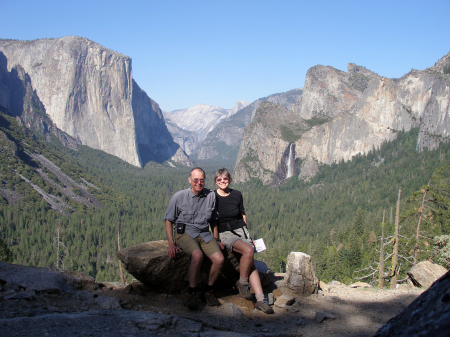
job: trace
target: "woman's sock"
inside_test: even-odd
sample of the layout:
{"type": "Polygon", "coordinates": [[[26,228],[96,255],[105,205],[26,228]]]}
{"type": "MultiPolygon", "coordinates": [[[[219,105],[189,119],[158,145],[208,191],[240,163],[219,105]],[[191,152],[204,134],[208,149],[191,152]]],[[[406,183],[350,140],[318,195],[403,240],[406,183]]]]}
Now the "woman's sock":
{"type": "Polygon", "coordinates": [[[240,276],[239,283],[243,285],[248,285],[249,283],[249,279],[247,278],[241,278],[240,276]]]}
{"type": "Polygon", "coordinates": [[[255,294],[256,300],[258,302],[262,302],[264,299],[265,298],[263,293],[259,294],[255,294]]]}

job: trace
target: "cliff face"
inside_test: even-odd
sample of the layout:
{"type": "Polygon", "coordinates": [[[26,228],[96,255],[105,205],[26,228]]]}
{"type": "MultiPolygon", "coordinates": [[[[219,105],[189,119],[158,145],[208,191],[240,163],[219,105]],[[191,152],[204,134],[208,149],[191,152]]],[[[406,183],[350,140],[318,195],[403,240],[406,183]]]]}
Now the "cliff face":
{"type": "Polygon", "coordinates": [[[195,131],[191,131],[185,130],[179,127],[170,117],[168,113],[164,112],[164,118],[166,126],[172,137],[174,142],[178,144],[183,151],[188,155],[191,155],[195,148],[198,144],[198,136],[195,131]]]}
{"type": "Polygon", "coordinates": [[[245,127],[234,173],[234,179],[240,181],[244,181],[248,180],[252,177],[257,177],[266,184],[271,182],[276,183],[280,179],[273,174],[278,171],[283,172],[286,176],[289,157],[289,146],[293,139],[298,138],[301,133],[307,128],[305,124],[301,122],[299,123],[296,115],[282,106],[268,102],[263,102],[259,106],[251,123],[245,127]]]}
{"type": "MultiPolygon", "coordinates": [[[[350,63],[346,74],[329,67],[315,66],[308,71],[303,94],[295,106],[294,111],[298,125],[304,123],[303,127],[292,140],[294,150],[292,161],[286,160],[294,163],[293,171],[303,179],[309,179],[316,173],[320,164],[330,164],[343,160],[351,160],[354,155],[361,153],[368,153],[373,147],[378,148],[385,140],[389,141],[395,139],[397,131],[419,127],[419,136],[417,148],[420,152],[425,146],[431,150],[437,147],[441,141],[447,141],[450,135],[449,107],[450,101],[450,74],[450,53],[433,67],[424,71],[414,70],[397,80],[388,79],[350,63]]],[[[241,147],[235,171],[235,180],[245,181],[252,177],[260,178],[266,184],[274,184],[287,177],[287,170],[280,165],[279,154],[283,149],[278,146],[267,147],[269,143],[281,142],[280,136],[272,132],[267,132],[267,138],[264,142],[265,150],[264,156],[256,149],[250,151],[252,139],[258,139],[258,126],[252,122],[245,130],[241,147]],[[245,160],[245,153],[253,153],[253,162],[258,162],[264,175],[248,168],[249,159],[245,160]],[[247,169],[243,169],[243,163],[247,163],[247,169]]],[[[284,152],[287,157],[289,143],[285,145],[284,152]]]]}
{"type": "Polygon", "coordinates": [[[110,153],[136,166],[142,166],[150,159],[158,158],[160,160],[168,159],[176,153],[177,149],[166,129],[159,107],[132,81],[131,58],[103,47],[98,44],[81,37],[66,37],[58,39],[23,41],[0,40],[0,51],[7,59],[7,72],[17,65],[21,66],[30,78],[33,86],[48,115],[57,127],[85,145],[110,153]],[[143,152],[141,158],[140,147],[143,152]]]}
{"type": "Polygon", "coordinates": [[[292,110],[297,100],[302,94],[302,89],[294,89],[284,93],[274,94],[257,100],[240,110],[235,114],[223,120],[215,127],[214,132],[209,133],[203,141],[198,146],[194,152],[198,159],[209,159],[217,156],[222,159],[233,160],[237,157],[239,148],[244,130],[244,127],[250,123],[254,117],[257,109],[262,102],[269,102],[283,106],[288,110],[292,110]]]}

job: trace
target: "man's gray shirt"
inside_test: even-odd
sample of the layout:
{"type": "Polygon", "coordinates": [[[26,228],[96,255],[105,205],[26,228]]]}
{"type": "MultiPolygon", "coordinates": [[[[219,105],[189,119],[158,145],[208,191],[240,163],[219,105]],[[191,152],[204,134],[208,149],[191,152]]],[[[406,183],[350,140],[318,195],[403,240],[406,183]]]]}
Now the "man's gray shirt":
{"type": "Polygon", "coordinates": [[[200,234],[205,242],[208,242],[214,237],[209,230],[210,222],[212,220],[217,220],[218,216],[215,207],[215,195],[213,191],[204,188],[198,196],[189,187],[188,189],[179,191],[172,196],[165,214],[164,219],[177,224],[181,223],[186,225],[186,233],[195,238],[200,234]]]}

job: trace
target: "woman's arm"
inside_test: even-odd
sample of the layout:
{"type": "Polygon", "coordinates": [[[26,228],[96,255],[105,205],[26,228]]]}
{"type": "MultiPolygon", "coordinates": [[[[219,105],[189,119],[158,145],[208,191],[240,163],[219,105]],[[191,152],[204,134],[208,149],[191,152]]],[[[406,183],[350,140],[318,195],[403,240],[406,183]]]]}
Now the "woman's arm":
{"type": "Polygon", "coordinates": [[[246,213],[244,212],[242,212],[242,216],[243,220],[247,226],[247,222],[246,213]]]}
{"type": "Polygon", "coordinates": [[[218,243],[221,250],[225,249],[224,248],[224,246],[220,241],[218,227],[218,221],[213,221],[215,222],[211,222],[211,226],[213,230],[213,235],[216,240],[218,243]]]}

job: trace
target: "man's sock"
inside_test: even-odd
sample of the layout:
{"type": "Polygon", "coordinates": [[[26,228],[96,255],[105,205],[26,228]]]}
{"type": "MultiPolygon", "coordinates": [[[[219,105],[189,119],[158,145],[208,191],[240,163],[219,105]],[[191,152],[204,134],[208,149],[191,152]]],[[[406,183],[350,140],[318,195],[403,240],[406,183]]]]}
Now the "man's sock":
{"type": "Polygon", "coordinates": [[[241,278],[240,276],[239,283],[243,285],[248,285],[249,283],[249,279],[247,278],[241,278]]]}
{"type": "Polygon", "coordinates": [[[205,287],[204,285],[204,290],[205,292],[209,292],[212,291],[212,286],[210,285],[206,285],[205,287]]]}
{"type": "Polygon", "coordinates": [[[255,294],[256,300],[258,302],[262,302],[264,299],[264,294],[262,293],[260,294],[255,294]]]}
{"type": "Polygon", "coordinates": [[[196,287],[192,288],[193,287],[189,287],[189,294],[194,293],[196,293],[196,287]]]}

